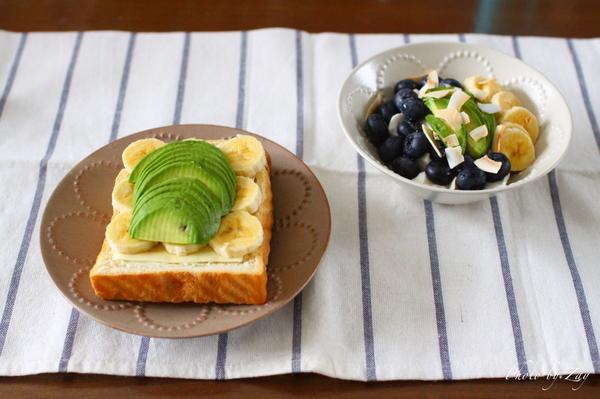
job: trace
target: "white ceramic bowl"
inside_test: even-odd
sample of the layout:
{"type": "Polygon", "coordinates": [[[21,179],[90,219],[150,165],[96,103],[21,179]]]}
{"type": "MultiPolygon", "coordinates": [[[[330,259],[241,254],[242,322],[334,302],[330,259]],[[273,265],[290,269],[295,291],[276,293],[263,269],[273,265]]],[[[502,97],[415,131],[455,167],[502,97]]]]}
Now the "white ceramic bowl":
{"type": "Polygon", "coordinates": [[[494,50],[479,46],[456,43],[431,42],[406,45],[386,51],[372,57],[355,68],[342,85],[338,100],[338,115],[345,134],[358,153],[377,169],[419,197],[440,203],[459,204],[482,200],[501,192],[516,189],[550,172],[565,154],[571,138],[572,124],[570,112],[566,102],[557,89],[538,71],[515,58],[494,50]],[[495,76],[499,82],[517,95],[525,107],[534,112],[540,122],[540,136],[535,146],[537,159],[527,170],[511,176],[508,184],[489,189],[474,191],[451,190],[442,186],[419,183],[395,174],[381,162],[374,147],[369,143],[364,134],[365,115],[369,100],[380,90],[386,100],[392,98],[395,83],[401,79],[423,75],[435,68],[441,77],[462,80],[472,75],[495,76]]]}

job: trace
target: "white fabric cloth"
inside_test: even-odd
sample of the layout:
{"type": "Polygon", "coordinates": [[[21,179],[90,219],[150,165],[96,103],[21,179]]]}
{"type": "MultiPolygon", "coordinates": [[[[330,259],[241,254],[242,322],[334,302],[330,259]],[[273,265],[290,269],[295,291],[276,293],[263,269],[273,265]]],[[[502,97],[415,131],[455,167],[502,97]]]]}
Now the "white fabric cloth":
{"type": "Polygon", "coordinates": [[[574,135],[569,151],[554,174],[494,200],[462,206],[433,205],[414,198],[367,164],[363,180],[358,171],[357,154],[345,139],[335,114],[338,89],[354,63],[383,50],[410,42],[437,40],[458,41],[459,35],[389,35],[301,34],[292,30],[272,29],[247,32],[143,34],[120,32],[50,33],[0,33],[0,201],[0,252],[2,259],[0,270],[0,375],[17,375],[57,371],[198,378],[234,378],[303,371],[356,380],[424,379],[502,377],[526,373],[536,375],[599,371],[600,287],[600,165],[598,121],[600,112],[600,41],[465,35],[464,40],[519,55],[553,81],[566,97],[573,115],[574,135]],[[111,135],[118,137],[173,122],[237,125],[274,140],[301,155],[322,181],[331,205],[333,226],[329,248],[315,277],[298,300],[269,317],[226,335],[184,340],[145,339],[110,329],[75,311],[54,286],[45,269],[39,250],[39,225],[44,206],[57,183],[75,163],[110,140],[111,135]]]}

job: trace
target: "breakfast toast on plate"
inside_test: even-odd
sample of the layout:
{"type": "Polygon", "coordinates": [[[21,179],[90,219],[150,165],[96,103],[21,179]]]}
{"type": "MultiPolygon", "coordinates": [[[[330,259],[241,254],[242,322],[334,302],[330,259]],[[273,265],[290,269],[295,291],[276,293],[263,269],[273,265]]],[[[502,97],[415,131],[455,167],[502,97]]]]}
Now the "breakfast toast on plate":
{"type": "Polygon", "coordinates": [[[123,153],[124,169],[117,175],[112,195],[113,215],[107,229],[102,248],[90,273],[90,279],[96,295],[106,300],[122,300],[156,302],[178,302],[252,304],[264,304],[267,298],[267,267],[273,218],[273,209],[269,158],[260,141],[252,136],[239,135],[227,140],[186,140],[166,144],[156,139],[144,139],[131,143],[123,153]]]}

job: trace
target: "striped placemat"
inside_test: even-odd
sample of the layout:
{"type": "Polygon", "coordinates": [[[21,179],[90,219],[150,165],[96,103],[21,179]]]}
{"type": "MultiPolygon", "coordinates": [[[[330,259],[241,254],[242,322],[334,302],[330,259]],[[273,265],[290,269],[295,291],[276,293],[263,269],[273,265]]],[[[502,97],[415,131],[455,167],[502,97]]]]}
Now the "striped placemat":
{"type": "Polygon", "coordinates": [[[48,372],[76,372],[217,379],[299,372],[316,372],[341,378],[364,380],[417,379],[450,379],[600,372],[597,333],[600,329],[600,245],[600,185],[598,112],[600,101],[600,41],[476,35],[383,35],[309,34],[280,28],[246,32],[137,34],[124,32],[46,33],[0,33],[0,130],[1,200],[0,253],[4,259],[0,272],[0,374],[15,375],[48,372]],[[40,217],[48,197],[63,175],[85,155],[119,137],[151,127],[183,123],[209,123],[240,127],[271,138],[295,152],[314,169],[326,191],[332,208],[333,228],[329,249],[314,280],[288,307],[254,324],[219,336],[185,340],[148,339],[112,330],[80,314],[58,293],[45,270],[38,243],[40,217]],[[344,78],[357,63],[378,52],[407,43],[436,40],[483,44],[520,58],[543,72],[566,95],[574,120],[573,142],[558,170],[518,191],[466,206],[437,205],[414,198],[363,162],[344,138],[336,116],[337,93],[344,78]]]}

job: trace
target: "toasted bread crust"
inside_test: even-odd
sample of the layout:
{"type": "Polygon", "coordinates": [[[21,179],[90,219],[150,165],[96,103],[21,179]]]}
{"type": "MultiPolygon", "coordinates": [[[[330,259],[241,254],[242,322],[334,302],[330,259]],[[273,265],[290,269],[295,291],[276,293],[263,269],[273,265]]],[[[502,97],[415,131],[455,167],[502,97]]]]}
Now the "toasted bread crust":
{"type": "Polygon", "coordinates": [[[146,273],[118,273],[104,274],[98,271],[100,262],[111,258],[111,249],[105,239],[95,264],[90,273],[90,278],[92,286],[99,297],[106,300],[123,300],[153,302],[179,302],[249,304],[264,304],[267,299],[267,267],[273,223],[273,203],[271,185],[269,173],[270,169],[270,160],[268,156],[269,163],[258,183],[261,187],[263,194],[263,202],[255,215],[260,221],[263,227],[264,237],[263,243],[253,256],[255,261],[259,263],[259,273],[240,273],[235,270],[237,263],[230,264],[233,272],[210,272],[194,270],[191,268],[189,272],[169,271],[146,273]]]}

